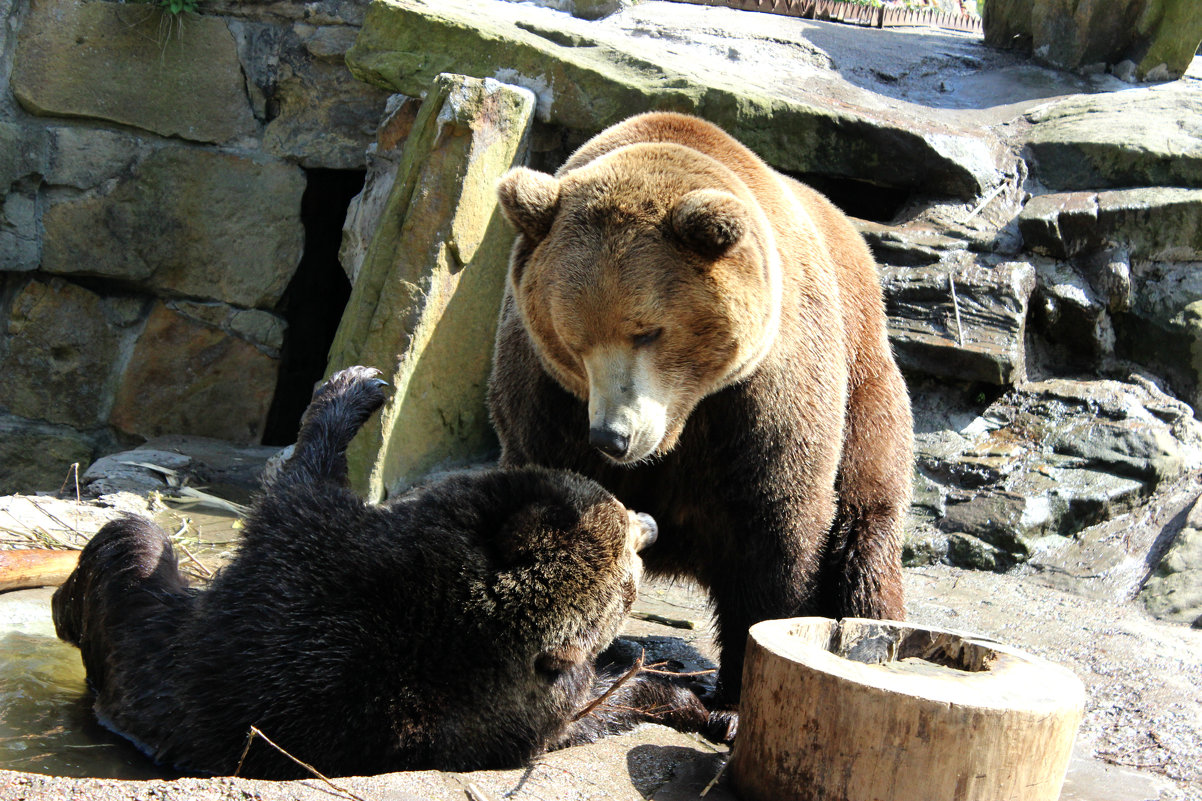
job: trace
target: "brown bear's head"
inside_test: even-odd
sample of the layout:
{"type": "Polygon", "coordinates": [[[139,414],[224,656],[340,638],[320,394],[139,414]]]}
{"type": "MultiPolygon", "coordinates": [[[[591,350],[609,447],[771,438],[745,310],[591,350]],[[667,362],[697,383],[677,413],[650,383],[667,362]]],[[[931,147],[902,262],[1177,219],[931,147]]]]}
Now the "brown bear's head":
{"type": "Polygon", "coordinates": [[[509,282],[516,307],[548,373],[570,392],[588,403],[590,442],[617,463],[632,464],[673,448],[691,411],[702,398],[750,374],[776,336],[780,303],[780,266],[771,228],[745,184],[718,161],[681,145],[659,143],[627,145],[558,177],[518,167],[498,184],[502,210],[520,234],[511,259],[509,282]]]}

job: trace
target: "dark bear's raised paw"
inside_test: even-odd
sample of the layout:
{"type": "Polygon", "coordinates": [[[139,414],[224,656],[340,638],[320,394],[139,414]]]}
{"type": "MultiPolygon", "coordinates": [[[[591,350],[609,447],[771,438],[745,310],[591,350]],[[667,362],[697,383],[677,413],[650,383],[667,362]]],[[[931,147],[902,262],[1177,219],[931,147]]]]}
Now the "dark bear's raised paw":
{"type": "Polygon", "coordinates": [[[312,399],[302,418],[296,449],[285,472],[297,481],[328,480],[340,484],[345,482],[346,474],[345,451],[351,440],[372,414],[382,406],[387,397],[388,382],[380,378],[380,371],[373,367],[351,366],[335,373],[315,391],[312,399]]]}

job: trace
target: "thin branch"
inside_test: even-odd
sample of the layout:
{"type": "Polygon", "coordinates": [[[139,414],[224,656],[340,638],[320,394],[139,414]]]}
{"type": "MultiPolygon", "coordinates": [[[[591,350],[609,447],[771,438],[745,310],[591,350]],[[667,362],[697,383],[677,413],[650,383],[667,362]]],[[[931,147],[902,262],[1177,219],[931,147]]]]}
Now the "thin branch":
{"type": "Polygon", "coordinates": [[[948,276],[948,280],[956,324],[957,341],[959,346],[963,347],[964,343],[963,332],[953,276],[949,271],[948,276]]]}
{"type": "Polygon", "coordinates": [[[588,704],[573,717],[570,722],[575,722],[585,717],[598,707],[618,689],[624,683],[644,669],[645,650],[643,650],[633,666],[617,680],[600,696],[588,704]]]}
{"type": "Polygon", "coordinates": [[[75,496],[76,503],[81,503],[81,498],[79,484],[79,463],[75,462],[70,465],[66,476],[58,494],[60,497],[66,489],[68,483],[74,476],[75,496]]]}
{"type": "Polygon", "coordinates": [[[668,660],[663,660],[644,666],[643,672],[658,675],[673,677],[689,677],[713,674],[719,671],[716,669],[706,669],[688,672],[680,671],[675,671],[663,669],[672,663],[668,660]]]}
{"type": "Polygon", "coordinates": [[[493,796],[489,794],[478,785],[474,783],[468,783],[464,789],[466,794],[471,801],[493,801],[493,796]]]}
{"type": "Polygon", "coordinates": [[[636,619],[657,623],[671,627],[689,630],[695,630],[699,628],[699,623],[695,620],[679,618],[673,618],[655,613],[639,611],[632,611],[629,616],[636,619]]]}
{"type": "Polygon", "coordinates": [[[962,222],[966,223],[984,209],[996,196],[1002,192],[1006,185],[1005,183],[1000,184],[980,201],[980,202],[967,216],[962,222]]]}
{"type": "Polygon", "coordinates": [[[319,779],[336,791],[356,801],[367,801],[364,798],[336,784],[311,765],[297,758],[275,743],[255,726],[251,724],[249,731],[246,744],[233,775],[238,776],[253,740],[256,736],[260,738],[294,763],[308,771],[315,777],[319,779]]]}
{"type": "Polygon", "coordinates": [[[176,543],[188,558],[192,562],[202,571],[206,578],[210,579],[214,576],[214,572],[199,560],[182,541],[176,543]]]}
{"type": "Polygon", "coordinates": [[[699,794],[700,797],[705,797],[708,793],[717,783],[729,764],[729,758],[723,762],[723,763],[714,776],[706,786],[699,794]]]}

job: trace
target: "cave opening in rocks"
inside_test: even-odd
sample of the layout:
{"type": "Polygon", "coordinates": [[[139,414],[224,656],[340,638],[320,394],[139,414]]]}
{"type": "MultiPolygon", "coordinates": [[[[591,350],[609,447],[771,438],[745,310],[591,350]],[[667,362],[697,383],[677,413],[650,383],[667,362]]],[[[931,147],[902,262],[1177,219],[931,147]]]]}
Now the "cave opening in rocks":
{"type": "Polygon", "coordinates": [[[329,352],[351,290],[350,283],[338,260],[343,225],[350,201],[364,188],[365,170],[308,169],[301,211],[305,234],[304,251],[297,269],[276,310],[287,321],[287,331],[281,352],[279,377],[262,439],[265,445],[287,445],[295,441],[301,417],[310,399],[315,384],[323,376],[329,352]]]}
{"type": "Polygon", "coordinates": [[[833,203],[847,215],[864,220],[886,224],[895,221],[912,199],[913,193],[911,189],[874,184],[862,180],[811,173],[788,173],[793,177],[825,195],[833,203]]]}

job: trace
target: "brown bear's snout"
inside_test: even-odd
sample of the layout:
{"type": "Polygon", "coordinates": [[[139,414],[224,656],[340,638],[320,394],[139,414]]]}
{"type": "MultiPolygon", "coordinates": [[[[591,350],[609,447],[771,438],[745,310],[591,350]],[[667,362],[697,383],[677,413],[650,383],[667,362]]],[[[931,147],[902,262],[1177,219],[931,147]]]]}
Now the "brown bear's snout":
{"type": "Polygon", "coordinates": [[[629,435],[607,426],[603,425],[589,428],[589,442],[591,446],[596,448],[608,456],[617,460],[622,460],[629,451],[630,441],[629,435]]]}

